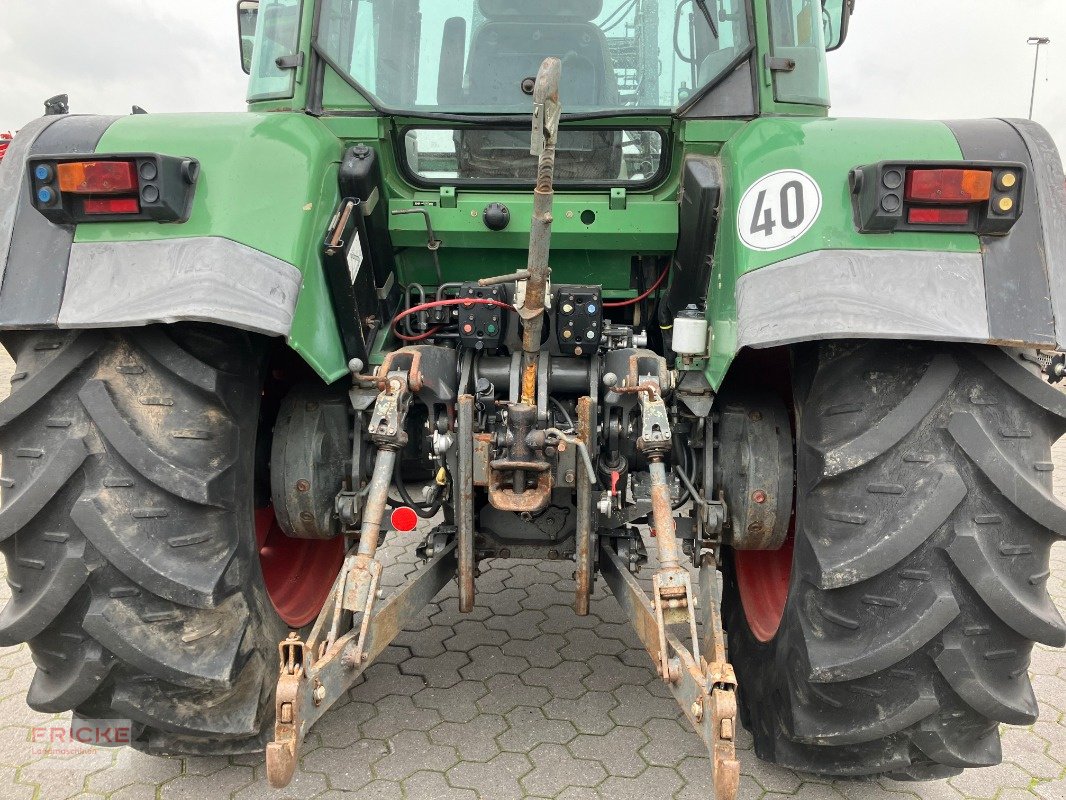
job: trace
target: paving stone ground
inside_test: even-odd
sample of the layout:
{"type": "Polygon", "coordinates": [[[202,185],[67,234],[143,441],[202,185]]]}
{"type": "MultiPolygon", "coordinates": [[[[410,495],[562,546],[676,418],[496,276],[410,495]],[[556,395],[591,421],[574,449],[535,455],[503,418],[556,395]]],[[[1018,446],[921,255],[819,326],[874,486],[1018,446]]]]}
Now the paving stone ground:
{"type": "MultiPolygon", "coordinates": [[[[639,800],[706,800],[711,797],[706,756],[614,601],[599,581],[589,617],[579,618],[570,611],[572,565],[490,561],[478,582],[479,604],[471,615],[458,614],[455,587],[448,588],[367,672],[366,677],[309,735],[294,783],[279,793],[266,784],[263,757],[154,758],[126,749],[89,749],[65,755],[43,754],[30,738],[34,727],[65,724],[66,718],[32,712],[23,699],[34,669],[26,646],[0,649],[0,798],[61,798],[166,799],[346,798],[428,800],[506,800],[528,798],[639,800]]],[[[1031,728],[1005,728],[1003,765],[932,783],[828,781],[774,767],[755,759],[749,734],[741,730],[742,798],[821,800],[977,800],[1066,799],[1066,655],[1038,645],[1030,666],[1042,716],[1031,728]]],[[[1066,545],[1053,549],[1050,591],[1066,614],[1066,545]]],[[[418,564],[411,546],[389,550],[396,562],[389,583],[396,586],[418,564]]],[[[1055,451],[1057,492],[1066,500],[1066,439],[1055,451]]],[[[0,392],[6,394],[11,363],[0,355],[0,392]]],[[[7,584],[0,586],[0,601],[6,601],[7,584]]]]}

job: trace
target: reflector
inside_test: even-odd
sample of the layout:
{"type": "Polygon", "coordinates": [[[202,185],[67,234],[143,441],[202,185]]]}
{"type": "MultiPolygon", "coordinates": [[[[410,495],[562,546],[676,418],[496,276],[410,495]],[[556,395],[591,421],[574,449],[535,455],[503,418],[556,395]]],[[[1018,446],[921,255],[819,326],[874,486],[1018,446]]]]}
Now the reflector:
{"type": "Polygon", "coordinates": [[[138,188],[138,181],[134,162],[126,161],[92,161],[60,163],[56,166],[60,189],[63,193],[84,194],[106,194],[136,192],[138,188]]]}
{"type": "Polygon", "coordinates": [[[393,528],[400,532],[408,532],[414,530],[418,523],[418,518],[416,512],[411,508],[407,506],[400,506],[393,510],[390,520],[393,528]]]}
{"type": "Polygon", "coordinates": [[[122,198],[88,198],[84,200],[84,214],[89,215],[136,214],[140,213],[139,201],[133,197],[124,197],[122,198]]]}
{"type": "Polygon", "coordinates": [[[912,224],[955,225],[964,225],[969,222],[970,209],[962,208],[916,207],[908,209],[908,222],[912,224]]]}
{"type": "Polygon", "coordinates": [[[912,169],[907,172],[906,199],[912,201],[955,203],[963,203],[983,201],[990,199],[992,184],[992,172],[985,170],[959,169],[912,169]]]}

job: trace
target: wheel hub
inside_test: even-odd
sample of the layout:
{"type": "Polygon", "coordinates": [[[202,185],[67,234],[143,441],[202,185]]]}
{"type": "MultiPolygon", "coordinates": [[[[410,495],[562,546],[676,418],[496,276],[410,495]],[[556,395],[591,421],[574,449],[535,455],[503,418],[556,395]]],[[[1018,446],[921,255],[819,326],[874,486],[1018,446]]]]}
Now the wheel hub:
{"type": "Polygon", "coordinates": [[[260,564],[267,593],[276,611],[286,624],[294,628],[304,627],[316,618],[330,591],[343,561],[345,549],[345,537],[339,536],[328,539],[300,539],[287,536],[281,529],[272,506],[256,510],[256,533],[260,564]]]}
{"type": "Polygon", "coordinates": [[[763,643],[769,642],[776,634],[783,616],[788,595],[792,569],[794,536],[791,530],[784,544],[779,550],[764,550],[734,551],[735,574],[742,606],[749,627],[756,638],[763,643]]]}

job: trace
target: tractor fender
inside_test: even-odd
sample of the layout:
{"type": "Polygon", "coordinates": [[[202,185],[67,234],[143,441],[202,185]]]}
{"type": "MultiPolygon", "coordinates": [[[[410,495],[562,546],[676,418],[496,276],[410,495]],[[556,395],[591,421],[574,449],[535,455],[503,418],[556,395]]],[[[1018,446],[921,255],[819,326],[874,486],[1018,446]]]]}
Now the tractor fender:
{"type": "Polygon", "coordinates": [[[981,236],[979,251],[850,248],[813,250],[740,275],[736,283],[737,347],[763,348],[811,340],[841,338],[904,339],[984,343],[1066,349],[1066,184],[1058,151],[1046,129],[1030,121],[989,119],[944,123],[957,140],[964,161],[1016,161],[1026,166],[1027,176],[1022,217],[1007,236],[981,236]]]}
{"type": "Polygon", "coordinates": [[[299,115],[235,114],[114,117],[83,115],[45,116],[26,125],[14,139],[0,167],[0,329],[108,328],[191,321],[214,323],[284,338],[328,381],[345,371],[345,361],[324,300],[319,264],[305,242],[319,236],[310,232],[332,208],[332,197],[322,197],[323,187],[333,187],[340,144],[299,115]],[[202,165],[191,218],[183,223],[130,222],[72,225],[53,224],[34,208],[28,158],[41,155],[110,154],[147,151],[198,158],[202,165]],[[285,164],[285,178],[296,173],[304,184],[278,182],[302,199],[284,221],[272,218],[283,211],[269,208],[269,198],[245,190],[247,165],[257,153],[265,164],[285,164]],[[238,166],[219,142],[244,141],[245,161],[238,166]],[[301,300],[305,303],[303,329],[313,332],[297,339],[294,329],[301,300]],[[293,151],[318,167],[305,169],[293,151]]]}
{"type": "Polygon", "coordinates": [[[301,272],[294,266],[238,242],[213,236],[122,242],[75,242],[75,226],[53,224],[36,211],[31,202],[27,158],[35,155],[92,154],[115,116],[46,116],[28,124],[13,141],[0,172],[0,328],[48,327],[73,328],[121,327],[184,321],[214,322],[270,335],[288,335],[301,285],[301,272]]]}

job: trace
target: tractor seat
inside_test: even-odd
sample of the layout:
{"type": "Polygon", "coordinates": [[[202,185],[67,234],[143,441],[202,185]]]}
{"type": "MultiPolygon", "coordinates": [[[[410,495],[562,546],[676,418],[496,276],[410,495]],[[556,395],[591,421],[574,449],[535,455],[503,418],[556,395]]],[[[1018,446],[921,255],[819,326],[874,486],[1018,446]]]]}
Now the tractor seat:
{"type": "MultiPolygon", "coordinates": [[[[473,34],[467,69],[467,99],[477,106],[496,109],[531,109],[532,99],[522,88],[525,80],[536,76],[544,57],[555,56],[562,60],[561,100],[564,113],[618,107],[618,83],[605,35],[595,24],[579,17],[561,15],[544,18],[500,18],[487,20],[473,34]]],[[[529,131],[464,131],[457,135],[461,176],[532,180],[535,174],[536,159],[529,157],[529,131]]],[[[560,179],[615,180],[621,169],[621,134],[614,131],[566,132],[560,136],[555,175],[560,179]]]]}

